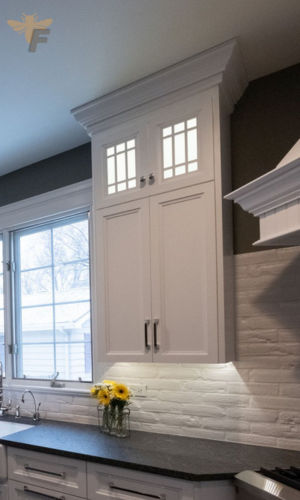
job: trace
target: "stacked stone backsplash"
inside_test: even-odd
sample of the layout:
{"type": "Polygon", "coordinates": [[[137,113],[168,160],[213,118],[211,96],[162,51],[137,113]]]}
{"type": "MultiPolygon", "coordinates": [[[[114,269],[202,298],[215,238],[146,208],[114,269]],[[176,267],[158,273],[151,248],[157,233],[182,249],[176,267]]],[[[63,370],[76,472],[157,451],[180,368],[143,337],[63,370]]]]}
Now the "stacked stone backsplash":
{"type": "MultiPolygon", "coordinates": [[[[147,398],[134,398],[131,408],[131,428],[139,430],[213,439],[300,450],[300,249],[288,248],[239,255],[235,256],[236,284],[236,341],[237,361],[226,365],[170,364],[137,364],[121,363],[103,367],[104,377],[129,383],[142,383],[147,385],[147,398]]],[[[96,402],[88,396],[53,395],[37,393],[37,399],[42,402],[40,415],[44,418],[97,424],[96,402]]],[[[20,402],[21,393],[5,391],[5,399],[12,397],[16,403],[28,410],[32,408],[32,402],[29,397],[23,406],[20,402]]]]}

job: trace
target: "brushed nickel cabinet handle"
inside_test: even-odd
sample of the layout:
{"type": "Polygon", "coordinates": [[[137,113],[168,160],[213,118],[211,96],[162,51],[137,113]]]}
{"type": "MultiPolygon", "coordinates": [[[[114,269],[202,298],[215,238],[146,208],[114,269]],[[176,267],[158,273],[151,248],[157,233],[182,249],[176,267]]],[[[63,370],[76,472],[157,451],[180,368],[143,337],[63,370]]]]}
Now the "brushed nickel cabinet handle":
{"type": "Polygon", "coordinates": [[[154,327],[154,345],[155,349],[157,349],[158,350],[160,346],[159,345],[157,341],[157,326],[159,322],[159,319],[154,319],[153,323],[154,327]]]}
{"type": "Polygon", "coordinates": [[[48,498],[55,500],[65,500],[65,496],[61,495],[62,496],[56,496],[43,493],[30,489],[26,486],[24,486],[24,491],[27,493],[35,494],[43,497],[48,498]]]}
{"type": "Polygon", "coordinates": [[[148,342],[148,326],[150,322],[150,320],[145,320],[144,327],[145,343],[145,347],[148,349],[150,349],[151,346],[150,345],[148,342]]]}
{"type": "Polygon", "coordinates": [[[144,496],[148,498],[152,498],[160,500],[166,500],[166,495],[164,494],[159,495],[155,495],[147,493],[144,493],[137,490],[126,489],[121,487],[115,486],[114,483],[109,483],[109,487],[116,490],[125,492],[130,493],[136,494],[144,496]]]}
{"type": "Polygon", "coordinates": [[[140,179],[140,183],[142,183],[146,181],[146,176],[141,176],[140,179]]]}
{"type": "Polygon", "coordinates": [[[57,476],[63,478],[67,477],[65,472],[58,473],[41,469],[33,468],[29,466],[27,465],[29,464],[24,464],[24,468],[25,470],[38,472],[45,473],[51,475],[57,476]]]}
{"type": "Polygon", "coordinates": [[[155,179],[155,174],[154,173],[150,173],[148,177],[148,178],[150,181],[155,179]]]}

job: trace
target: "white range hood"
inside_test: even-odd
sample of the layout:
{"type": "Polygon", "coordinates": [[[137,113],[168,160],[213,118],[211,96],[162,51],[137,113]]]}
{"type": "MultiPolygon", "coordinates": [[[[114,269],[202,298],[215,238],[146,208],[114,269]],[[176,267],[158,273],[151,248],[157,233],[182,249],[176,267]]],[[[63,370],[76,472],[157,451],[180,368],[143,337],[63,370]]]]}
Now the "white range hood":
{"type": "Polygon", "coordinates": [[[252,245],[259,246],[269,245],[276,246],[291,246],[300,245],[300,139],[278,165],[275,169],[229,194],[225,198],[239,204],[245,210],[259,217],[260,227],[260,239],[252,245]]]}

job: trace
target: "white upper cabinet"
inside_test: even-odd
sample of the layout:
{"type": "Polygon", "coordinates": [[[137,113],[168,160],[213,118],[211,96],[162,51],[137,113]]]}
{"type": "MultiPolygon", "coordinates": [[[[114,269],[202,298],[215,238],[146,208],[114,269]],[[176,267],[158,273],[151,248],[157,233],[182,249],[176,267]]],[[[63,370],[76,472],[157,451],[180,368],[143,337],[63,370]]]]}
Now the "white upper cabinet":
{"type": "Polygon", "coordinates": [[[232,224],[230,204],[223,202],[223,196],[230,191],[230,113],[247,85],[237,43],[230,41],[76,109],[72,113],[92,137],[94,229],[96,273],[96,320],[94,324],[99,339],[99,360],[116,361],[194,362],[215,363],[234,360],[234,341],[232,224]]]}
{"type": "Polygon", "coordinates": [[[95,208],[101,208],[163,192],[176,188],[183,187],[214,179],[213,136],[213,111],[212,94],[209,90],[159,109],[146,115],[117,126],[98,133],[93,136],[93,168],[95,208]]]}

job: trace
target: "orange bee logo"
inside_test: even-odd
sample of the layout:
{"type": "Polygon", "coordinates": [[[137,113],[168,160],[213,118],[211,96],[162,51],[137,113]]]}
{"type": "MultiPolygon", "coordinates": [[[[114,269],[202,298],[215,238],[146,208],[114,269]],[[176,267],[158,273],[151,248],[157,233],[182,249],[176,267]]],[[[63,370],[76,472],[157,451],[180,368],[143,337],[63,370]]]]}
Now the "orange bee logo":
{"type": "Polygon", "coordinates": [[[33,15],[25,15],[23,12],[22,17],[22,22],[11,20],[6,21],[14,30],[20,32],[17,34],[25,33],[26,41],[30,44],[32,40],[33,33],[35,29],[46,29],[52,23],[53,19],[45,19],[47,20],[37,22],[38,17],[36,13],[33,15]]]}

